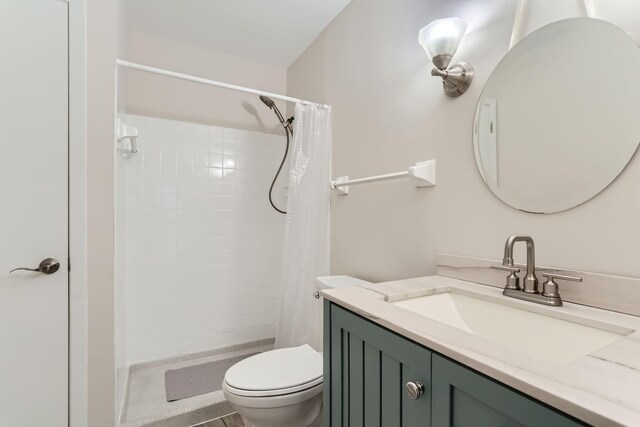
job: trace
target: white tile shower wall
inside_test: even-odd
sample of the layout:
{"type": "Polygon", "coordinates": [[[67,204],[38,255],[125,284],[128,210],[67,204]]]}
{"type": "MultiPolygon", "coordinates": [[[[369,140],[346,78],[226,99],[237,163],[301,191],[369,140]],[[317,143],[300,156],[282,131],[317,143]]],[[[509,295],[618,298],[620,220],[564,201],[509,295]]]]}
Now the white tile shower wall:
{"type": "MultiPolygon", "coordinates": [[[[117,190],[118,227],[124,229],[116,246],[122,267],[127,355],[128,363],[159,359],[272,337],[274,333],[276,302],[275,294],[279,288],[285,218],[270,207],[267,196],[269,187],[284,150],[284,136],[222,128],[126,114],[123,119],[128,124],[138,127],[140,155],[129,158],[118,155],[117,166],[121,178],[117,190]]],[[[286,168],[276,185],[274,201],[282,207],[286,204],[285,188],[288,173],[286,168]]]]}

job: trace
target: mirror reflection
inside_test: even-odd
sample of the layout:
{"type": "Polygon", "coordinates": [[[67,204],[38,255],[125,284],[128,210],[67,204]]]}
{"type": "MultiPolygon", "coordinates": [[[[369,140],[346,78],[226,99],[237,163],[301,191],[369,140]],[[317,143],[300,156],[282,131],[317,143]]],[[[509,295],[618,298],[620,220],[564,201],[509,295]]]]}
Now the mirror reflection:
{"type": "Polygon", "coordinates": [[[495,195],[514,208],[532,213],[552,213],[572,208],[590,199],[606,188],[623,170],[634,154],[640,141],[640,52],[636,42],[621,29],[607,22],[588,18],[574,18],[550,24],[530,34],[508,52],[492,73],[483,90],[477,107],[474,126],[474,148],[477,164],[483,179],[495,195]]]}

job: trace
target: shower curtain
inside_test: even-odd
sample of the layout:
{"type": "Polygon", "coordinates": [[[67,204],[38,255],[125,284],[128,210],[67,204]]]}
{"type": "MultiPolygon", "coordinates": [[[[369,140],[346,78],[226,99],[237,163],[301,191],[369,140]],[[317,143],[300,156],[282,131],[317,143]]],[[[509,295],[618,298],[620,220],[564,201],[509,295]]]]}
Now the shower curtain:
{"type": "Polygon", "coordinates": [[[331,107],[298,102],[295,108],[294,135],[291,157],[284,248],[284,256],[279,304],[279,317],[276,324],[276,348],[281,348],[308,344],[318,350],[322,349],[322,304],[313,297],[316,277],[329,274],[330,229],[329,224],[331,142],[331,107]]]}

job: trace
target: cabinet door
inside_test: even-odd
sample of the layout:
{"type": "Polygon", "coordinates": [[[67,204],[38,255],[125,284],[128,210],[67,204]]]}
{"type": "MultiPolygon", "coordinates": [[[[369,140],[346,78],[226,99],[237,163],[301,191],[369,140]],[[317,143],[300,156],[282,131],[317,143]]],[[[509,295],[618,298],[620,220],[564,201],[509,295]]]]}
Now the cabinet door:
{"type": "Polygon", "coordinates": [[[572,427],[584,425],[571,418],[484,376],[434,353],[432,361],[432,406],[433,416],[432,421],[434,427],[515,427],[526,426],[537,427],[541,426],[572,427]]]}
{"type": "Polygon", "coordinates": [[[430,351],[326,300],[324,315],[324,427],[427,427],[431,425],[430,385],[431,359],[430,351]],[[404,389],[407,382],[421,382],[424,386],[424,394],[416,400],[412,400],[404,389]]]}

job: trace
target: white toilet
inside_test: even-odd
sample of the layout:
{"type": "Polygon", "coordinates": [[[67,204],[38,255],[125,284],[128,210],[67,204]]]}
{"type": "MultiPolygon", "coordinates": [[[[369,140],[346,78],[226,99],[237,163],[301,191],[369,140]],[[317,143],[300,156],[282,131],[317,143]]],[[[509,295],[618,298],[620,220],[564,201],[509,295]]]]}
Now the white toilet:
{"type": "MultiPolygon", "coordinates": [[[[297,347],[273,350],[250,357],[237,363],[226,372],[223,384],[223,392],[225,397],[242,417],[247,427],[320,427],[322,423],[322,412],[323,362],[322,355],[307,344],[297,347]]],[[[318,290],[341,287],[356,286],[371,283],[347,276],[327,276],[317,278],[316,286],[318,290]]]]}

